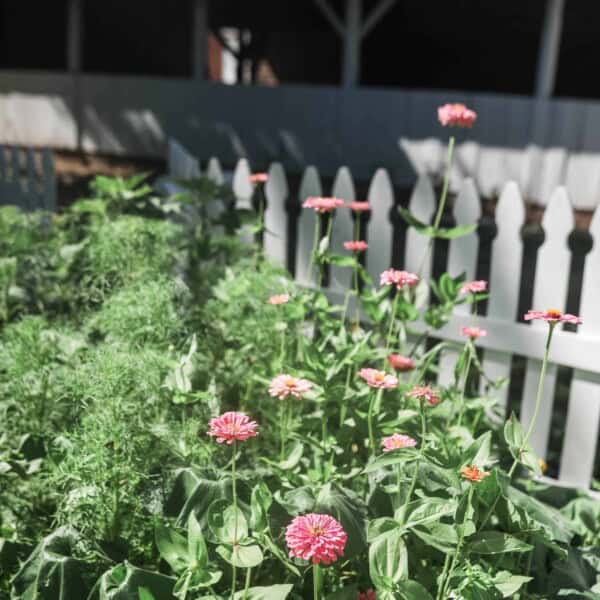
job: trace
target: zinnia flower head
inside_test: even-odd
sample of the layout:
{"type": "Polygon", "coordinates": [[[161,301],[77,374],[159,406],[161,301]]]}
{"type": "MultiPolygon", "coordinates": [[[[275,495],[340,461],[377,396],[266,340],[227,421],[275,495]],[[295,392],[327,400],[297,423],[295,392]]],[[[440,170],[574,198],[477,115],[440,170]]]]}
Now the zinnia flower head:
{"type": "Polygon", "coordinates": [[[419,281],[419,277],[412,273],[393,269],[389,269],[381,273],[380,278],[380,285],[395,285],[399,290],[406,286],[413,287],[417,285],[419,281]]]}
{"type": "Polygon", "coordinates": [[[487,291],[487,281],[482,280],[467,282],[462,285],[460,289],[460,294],[474,293],[472,294],[478,293],[482,293],[487,291]]]}
{"type": "Polygon", "coordinates": [[[487,335],[487,331],[479,327],[473,326],[467,326],[461,328],[461,335],[468,337],[472,340],[474,340],[480,337],[483,337],[487,335]]]}
{"type": "Polygon", "coordinates": [[[382,444],[383,448],[383,452],[389,452],[398,449],[404,448],[415,447],[417,444],[416,440],[411,437],[407,435],[395,433],[394,434],[383,439],[382,444]]]}
{"type": "Polygon", "coordinates": [[[541,458],[539,458],[538,461],[542,474],[544,474],[547,472],[548,466],[545,460],[541,458]]]}
{"type": "Polygon", "coordinates": [[[305,560],[310,560],[314,565],[322,562],[326,565],[337,560],[338,556],[343,556],[347,539],[347,535],[340,523],[330,515],[310,513],[302,516],[295,517],[286,530],[286,542],[289,549],[289,558],[295,557],[305,560]]]}
{"type": "Polygon", "coordinates": [[[430,406],[435,406],[440,403],[441,400],[438,394],[433,389],[428,386],[414,386],[410,391],[405,394],[408,396],[420,400],[426,401],[430,406]]]}
{"type": "Polygon", "coordinates": [[[380,371],[372,368],[363,368],[358,372],[359,376],[365,380],[368,385],[375,388],[392,389],[397,387],[399,382],[395,376],[388,374],[384,371],[380,371]]]}
{"type": "Polygon", "coordinates": [[[357,600],[376,600],[376,593],[373,589],[369,589],[364,592],[359,592],[358,591],[357,600]]]}
{"type": "Polygon", "coordinates": [[[287,303],[291,297],[287,294],[278,294],[272,296],[268,298],[267,303],[271,305],[278,305],[287,303]]]}
{"type": "Polygon", "coordinates": [[[408,357],[398,354],[390,354],[388,357],[388,361],[391,367],[400,372],[404,372],[409,371],[415,369],[416,363],[412,358],[408,357]]]}
{"type": "Polygon", "coordinates": [[[536,320],[543,320],[550,323],[555,323],[562,322],[574,324],[582,324],[582,319],[577,316],[568,313],[564,314],[559,310],[550,308],[543,311],[529,310],[524,317],[525,321],[536,320]]]}
{"type": "Polygon", "coordinates": [[[303,208],[311,208],[321,214],[330,212],[339,207],[344,206],[344,202],[343,200],[331,197],[309,197],[302,203],[303,208]]]}
{"type": "Polygon", "coordinates": [[[355,202],[350,202],[346,204],[346,206],[355,212],[365,212],[370,210],[370,206],[369,202],[363,201],[353,201],[355,202]]]}
{"type": "Polygon", "coordinates": [[[258,435],[257,429],[258,425],[255,421],[251,421],[249,417],[242,412],[229,411],[218,417],[211,419],[209,423],[210,429],[208,435],[215,437],[218,443],[226,443],[230,445],[237,441],[244,441],[250,438],[258,435]]]}
{"type": "Polygon", "coordinates": [[[347,241],[343,243],[345,250],[358,252],[366,250],[368,247],[368,243],[364,241],[347,241]]]}
{"type": "Polygon", "coordinates": [[[478,115],[472,110],[467,108],[465,104],[459,103],[454,104],[450,103],[439,107],[438,110],[438,120],[442,126],[459,127],[463,127],[468,128],[472,127],[478,115]]]}
{"type": "Polygon", "coordinates": [[[269,388],[269,394],[273,397],[277,397],[282,400],[291,395],[297,398],[301,398],[303,394],[311,390],[312,388],[312,383],[305,379],[297,378],[287,374],[280,374],[271,381],[269,388]]]}
{"type": "Polygon", "coordinates": [[[477,467],[473,465],[466,465],[461,468],[461,477],[470,481],[477,483],[481,482],[484,478],[490,475],[490,473],[486,471],[482,470],[477,467]]]}
{"type": "Polygon", "coordinates": [[[257,174],[252,174],[249,178],[250,182],[253,183],[264,183],[268,181],[268,174],[266,173],[255,173],[257,174]]]}

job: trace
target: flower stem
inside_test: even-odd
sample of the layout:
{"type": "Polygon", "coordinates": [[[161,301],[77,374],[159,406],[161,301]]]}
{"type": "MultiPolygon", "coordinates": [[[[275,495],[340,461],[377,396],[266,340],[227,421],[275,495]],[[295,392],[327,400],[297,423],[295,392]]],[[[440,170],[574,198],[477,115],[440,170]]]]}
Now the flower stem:
{"type": "MultiPolygon", "coordinates": [[[[318,265],[319,269],[318,278],[318,289],[320,290],[323,282],[324,276],[325,265],[322,256],[320,256],[318,265]]],[[[333,223],[333,217],[330,213],[328,220],[327,227],[324,239],[328,239],[328,246],[331,242],[331,234],[333,223]]]]}
{"type": "Polygon", "coordinates": [[[286,408],[287,408],[286,400],[280,400],[280,411],[280,461],[283,461],[285,458],[285,442],[287,434],[287,417],[288,417],[286,408]]]}
{"type": "MultiPolygon", "coordinates": [[[[237,443],[234,439],[232,450],[232,467],[231,471],[232,481],[232,498],[234,510],[234,547],[237,543],[238,519],[237,497],[236,488],[236,465],[237,443]]],[[[236,568],[233,564],[232,569],[231,600],[235,597],[236,582],[236,568]]]]}
{"type": "Polygon", "coordinates": [[[465,408],[465,392],[469,374],[471,365],[472,357],[474,351],[470,338],[466,346],[468,352],[468,356],[462,384],[461,391],[459,399],[460,413],[459,411],[458,426],[461,427],[465,408]]]}
{"type": "Polygon", "coordinates": [[[385,349],[385,355],[383,361],[383,367],[385,367],[386,362],[390,347],[390,342],[393,332],[395,321],[395,317],[400,294],[402,292],[396,289],[394,299],[392,305],[390,317],[390,321],[385,342],[386,342],[385,349]]]}
{"type": "Polygon", "coordinates": [[[320,596],[320,568],[318,564],[313,564],[313,600],[319,600],[320,596]]]}
{"type": "Polygon", "coordinates": [[[246,572],[245,584],[244,589],[242,600],[246,600],[248,591],[250,585],[252,568],[248,568],[246,572]]]}
{"type": "Polygon", "coordinates": [[[379,412],[379,408],[381,404],[381,397],[383,392],[383,388],[379,388],[376,394],[370,394],[370,398],[369,403],[367,417],[369,440],[370,451],[373,456],[375,452],[375,441],[373,425],[373,414],[379,412]]]}
{"type": "Polygon", "coordinates": [[[314,263],[315,255],[317,250],[320,237],[321,225],[321,217],[319,213],[317,213],[316,218],[314,234],[313,239],[313,244],[310,256],[309,266],[308,273],[308,280],[309,284],[312,283],[312,272],[314,263]]]}

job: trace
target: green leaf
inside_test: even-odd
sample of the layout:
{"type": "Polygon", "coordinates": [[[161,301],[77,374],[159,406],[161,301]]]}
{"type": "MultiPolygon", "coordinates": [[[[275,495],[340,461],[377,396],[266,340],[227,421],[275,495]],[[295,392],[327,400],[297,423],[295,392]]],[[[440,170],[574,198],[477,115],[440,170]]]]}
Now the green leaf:
{"type": "Polygon", "coordinates": [[[405,463],[413,461],[417,459],[418,455],[417,451],[409,448],[406,448],[383,454],[379,456],[369,464],[366,467],[363,471],[365,474],[380,470],[393,465],[405,463]]]}
{"type": "Polygon", "coordinates": [[[414,527],[411,532],[421,539],[427,545],[435,548],[441,552],[447,554],[455,552],[458,541],[458,532],[456,526],[437,522],[429,524],[424,527],[414,527]]]}
{"type": "Polygon", "coordinates": [[[154,596],[148,589],[144,587],[140,587],[138,590],[139,600],[155,600],[154,596]]]}
{"type": "MultiPolygon", "coordinates": [[[[293,588],[293,584],[279,584],[265,587],[252,587],[247,590],[246,600],[285,600],[291,592],[293,588]]],[[[235,600],[242,600],[244,597],[244,590],[237,592],[234,596],[235,600]]]]}
{"type": "Polygon", "coordinates": [[[161,574],[137,568],[128,563],[124,563],[113,568],[103,574],[90,594],[87,600],[130,600],[141,596],[140,590],[151,594],[158,600],[176,600],[173,595],[174,579],[161,574]]]}
{"type": "Polygon", "coordinates": [[[534,578],[520,575],[515,575],[507,571],[499,571],[494,578],[494,584],[498,590],[502,593],[503,598],[511,598],[522,586],[524,584],[532,580],[534,578]]]}
{"type": "Polygon", "coordinates": [[[223,500],[216,500],[208,509],[207,519],[209,528],[212,533],[221,543],[231,545],[236,544],[248,537],[248,525],[245,517],[240,509],[228,504],[228,502],[223,500]]]}
{"type": "Polygon", "coordinates": [[[160,554],[161,558],[166,561],[175,573],[180,573],[187,568],[189,561],[189,556],[186,541],[184,537],[172,529],[161,524],[158,524],[155,529],[155,541],[160,554]]]}
{"type": "Polygon", "coordinates": [[[407,209],[399,205],[398,211],[407,224],[411,226],[421,234],[431,237],[433,232],[433,227],[424,223],[418,219],[407,209]]]}
{"type": "Polygon", "coordinates": [[[327,257],[327,262],[335,266],[342,267],[350,267],[352,268],[356,266],[356,260],[354,257],[341,255],[332,254],[327,257]]]}
{"type": "Polygon", "coordinates": [[[272,494],[264,482],[261,482],[253,487],[251,498],[251,505],[250,528],[256,532],[260,532],[268,528],[268,512],[273,500],[272,494]]]}
{"type": "Polygon", "coordinates": [[[490,464],[492,431],[487,431],[487,432],[478,437],[462,454],[461,462],[464,464],[470,464],[482,468],[490,464]]]}
{"type": "Polygon", "coordinates": [[[457,505],[456,501],[436,498],[426,498],[428,499],[413,501],[409,506],[409,511],[416,506],[412,512],[409,512],[405,527],[408,529],[425,524],[432,521],[437,521],[444,516],[452,514],[456,511],[457,505]]]}
{"type": "Polygon", "coordinates": [[[388,589],[392,589],[393,585],[408,577],[408,559],[407,550],[402,535],[402,529],[398,528],[393,530],[389,531],[375,539],[369,548],[369,573],[372,581],[377,588],[388,589]]]}
{"type": "Polygon", "coordinates": [[[402,581],[397,585],[396,592],[401,600],[432,600],[432,597],[427,590],[418,582],[410,580],[402,581]]]}
{"type": "Polygon", "coordinates": [[[470,224],[468,225],[460,225],[449,229],[443,228],[438,229],[436,237],[443,239],[450,240],[465,236],[470,234],[476,231],[478,226],[477,224],[470,224]]]}
{"type": "Polygon", "coordinates": [[[466,548],[467,552],[478,554],[484,554],[488,555],[512,552],[527,552],[532,550],[533,546],[512,535],[496,531],[483,531],[477,533],[469,539],[466,548]]]}
{"type": "Polygon", "coordinates": [[[199,524],[194,513],[191,512],[188,521],[188,554],[190,563],[200,570],[206,570],[208,567],[208,550],[199,524]]]}
{"type": "Polygon", "coordinates": [[[258,545],[252,545],[244,546],[239,544],[234,546],[217,546],[217,552],[225,561],[234,566],[241,568],[252,568],[261,564],[264,559],[262,551],[258,545]]]}

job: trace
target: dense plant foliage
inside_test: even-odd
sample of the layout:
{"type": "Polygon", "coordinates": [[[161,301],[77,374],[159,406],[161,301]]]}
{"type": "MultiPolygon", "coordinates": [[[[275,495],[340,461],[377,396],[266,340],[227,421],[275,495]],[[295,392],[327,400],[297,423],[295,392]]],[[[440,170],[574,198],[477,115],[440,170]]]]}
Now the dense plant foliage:
{"type": "MultiPolygon", "coordinates": [[[[342,306],[332,304],[322,291],[299,288],[283,271],[264,262],[258,249],[231,236],[249,217],[231,209],[230,192],[205,180],[190,183],[186,193],[165,201],[154,198],[142,180],[100,180],[91,188],[95,197],[78,202],[61,215],[24,214],[11,207],[0,209],[0,417],[0,597],[78,600],[240,598],[272,600],[319,597],[331,599],[391,599],[600,598],[600,504],[584,492],[560,489],[532,478],[542,470],[516,417],[505,422],[492,393],[502,382],[489,381],[481,371],[475,348],[479,332],[469,330],[458,352],[454,382],[445,388],[433,387],[439,355],[449,345],[425,341],[447,322],[458,302],[474,305],[486,296],[482,289],[446,275],[430,283],[390,269],[375,286],[358,262],[359,245],[345,257],[329,253],[325,217],[315,242],[314,269],[324,273],[330,264],[354,270],[355,286],[342,306]],[[247,414],[253,421],[231,421],[231,412],[247,414]],[[427,323],[426,335],[416,335],[415,322],[427,323]],[[358,321],[358,305],[370,323],[358,321]],[[437,302],[426,305],[430,289],[437,302]],[[490,395],[480,395],[480,379],[490,395]]],[[[412,225],[428,236],[452,237],[469,231],[426,226],[405,213],[412,225]]],[[[261,234],[260,210],[249,231],[261,234]]]]}

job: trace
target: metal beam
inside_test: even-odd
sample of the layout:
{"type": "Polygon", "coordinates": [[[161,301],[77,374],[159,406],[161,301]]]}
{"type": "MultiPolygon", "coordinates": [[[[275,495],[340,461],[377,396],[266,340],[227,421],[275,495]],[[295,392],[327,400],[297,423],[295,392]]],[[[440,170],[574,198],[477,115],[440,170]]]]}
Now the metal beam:
{"type": "Polygon", "coordinates": [[[343,23],[329,4],[327,0],[314,0],[315,5],[318,7],[323,15],[333,28],[340,37],[344,37],[345,32],[343,23]]]}
{"type": "Polygon", "coordinates": [[[553,92],[556,78],[561,39],[565,0],[546,0],[546,9],[538,58],[535,92],[536,97],[542,99],[551,97],[553,92]]]}
{"type": "Polygon", "coordinates": [[[361,37],[364,39],[380,21],[391,8],[396,4],[397,0],[381,0],[377,6],[372,10],[365,20],[362,26],[361,37]]]}
{"type": "Polygon", "coordinates": [[[359,84],[360,74],[361,37],[362,9],[362,0],[346,0],[345,30],[344,41],[344,51],[342,69],[342,83],[343,87],[348,88],[354,87],[359,84]]]}
{"type": "Polygon", "coordinates": [[[197,80],[203,80],[205,76],[207,60],[208,22],[208,0],[193,0],[193,6],[192,29],[192,63],[193,78],[197,80]]]}
{"type": "Polygon", "coordinates": [[[67,12],[67,67],[70,72],[75,73],[80,71],[82,66],[81,54],[82,48],[82,6],[81,0],[69,0],[67,12]]]}

